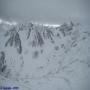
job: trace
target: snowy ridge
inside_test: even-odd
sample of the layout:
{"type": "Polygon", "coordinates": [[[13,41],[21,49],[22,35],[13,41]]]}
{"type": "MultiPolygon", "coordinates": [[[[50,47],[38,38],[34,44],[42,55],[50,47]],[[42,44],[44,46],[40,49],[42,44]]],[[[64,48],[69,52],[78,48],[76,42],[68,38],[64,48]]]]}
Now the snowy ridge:
{"type": "Polygon", "coordinates": [[[0,20],[0,24],[12,25],[17,25],[17,22],[13,21],[11,22],[1,19],[0,20]]]}
{"type": "MultiPolygon", "coordinates": [[[[0,24],[13,25],[17,25],[19,23],[13,20],[12,22],[1,19],[0,20],[0,24]]],[[[32,22],[33,24],[46,26],[53,27],[59,27],[61,25],[57,24],[53,24],[43,23],[44,24],[36,22],[32,22]]]]}
{"type": "Polygon", "coordinates": [[[27,38],[28,40],[31,35],[31,43],[33,47],[38,46],[42,46],[43,45],[45,40],[43,39],[50,39],[53,44],[54,40],[54,37],[56,37],[55,32],[59,32],[57,34],[58,37],[60,37],[60,32],[65,36],[67,32],[71,33],[72,28],[73,30],[74,25],[71,21],[70,25],[66,24],[66,23],[60,26],[61,25],[56,26],[58,25],[51,26],[53,25],[44,24],[46,25],[42,24],[35,23],[29,22],[31,23],[22,23],[15,25],[12,24],[12,27],[6,32],[5,36],[8,36],[9,34],[10,37],[7,41],[5,45],[6,47],[9,43],[11,47],[15,41],[15,45],[18,49],[17,50],[20,54],[22,51],[21,40],[20,39],[19,32],[22,31],[20,32],[25,31],[27,31],[27,38]]]}

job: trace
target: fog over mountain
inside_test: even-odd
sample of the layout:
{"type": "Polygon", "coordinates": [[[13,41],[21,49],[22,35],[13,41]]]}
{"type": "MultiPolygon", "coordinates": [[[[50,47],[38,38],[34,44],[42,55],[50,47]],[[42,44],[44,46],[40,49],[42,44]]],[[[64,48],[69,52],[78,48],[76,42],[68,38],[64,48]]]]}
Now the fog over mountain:
{"type": "Polygon", "coordinates": [[[11,19],[17,19],[19,22],[19,20],[30,21],[35,21],[45,23],[59,24],[64,22],[67,21],[75,20],[80,21],[85,21],[87,22],[89,18],[90,13],[89,8],[90,4],[89,0],[0,0],[0,16],[4,18],[11,19]]]}

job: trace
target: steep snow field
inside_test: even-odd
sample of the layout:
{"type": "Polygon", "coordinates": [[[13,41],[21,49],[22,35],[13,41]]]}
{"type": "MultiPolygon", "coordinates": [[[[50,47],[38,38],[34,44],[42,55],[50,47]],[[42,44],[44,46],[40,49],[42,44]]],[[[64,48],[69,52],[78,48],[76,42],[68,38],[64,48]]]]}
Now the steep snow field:
{"type": "Polygon", "coordinates": [[[76,23],[72,22],[66,23],[59,25],[54,25],[35,23],[33,22],[23,23],[9,22],[0,20],[0,86],[14,87],[16,86],[20,90],[90,90],[90,31],[90,27],[85,25],[83,25],[80,23],[76,23]]]}

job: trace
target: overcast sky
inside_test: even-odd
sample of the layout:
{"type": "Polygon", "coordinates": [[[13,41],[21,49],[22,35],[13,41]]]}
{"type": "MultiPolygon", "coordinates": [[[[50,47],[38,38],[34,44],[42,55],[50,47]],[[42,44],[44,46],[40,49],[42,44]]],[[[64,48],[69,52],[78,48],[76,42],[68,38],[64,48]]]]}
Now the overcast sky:
{"type": "Polygon", "coordinates": [[[13,18],[19,20],[19,19],[22,20],[29,20],[42,22],[57,23],[61,23],[61,22],[70,20],[75,19],[87,19],[88,15],[89,11],[88,13],[88,8],[89,4],[88,4],[90,0],[0,0],[0,16],[8,19],[13,18]]]}

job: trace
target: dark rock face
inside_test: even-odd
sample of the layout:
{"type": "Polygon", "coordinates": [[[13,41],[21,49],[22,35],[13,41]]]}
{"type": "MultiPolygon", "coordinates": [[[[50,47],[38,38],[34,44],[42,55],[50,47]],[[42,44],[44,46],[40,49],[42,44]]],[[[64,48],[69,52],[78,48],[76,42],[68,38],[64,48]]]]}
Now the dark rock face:
{"type": "Polygon", "coordinates": [[[40,32],[36,31],[34,35],[34,38],[36,39],[33,39],[32,44],[33,48],[35,46],[42,46],[44,43],[44,41],[42,37],[40,32]]]}
{"type": "Polygon", "coordinates": [[[6,65],[5,54],[2,50],[0,53],[0,73],[3,73],[5,70],[7,66],[6,65]]]}
{"type": "Polygon", "coordinates": [[[72,21],[69,26],[67,23],[65,23],[61,25],[60,30],[63,35],[63,36],[67,36],[65,35],[68,34],[72,29],[73,31],[74,23],[72,21]]]}
{"type": "Polygon", "coordinates": [[[16,27],[13,27],[12,29],[6,32],[5,36],[9,36],[9,38],[5,44],[6,48],[9,44],[12,48],[12,46],[15,46],[17,50],[17,51],[20,55],[22,53],[22,49],[21,40],[19,34],[16,30],[16,27]]]}

